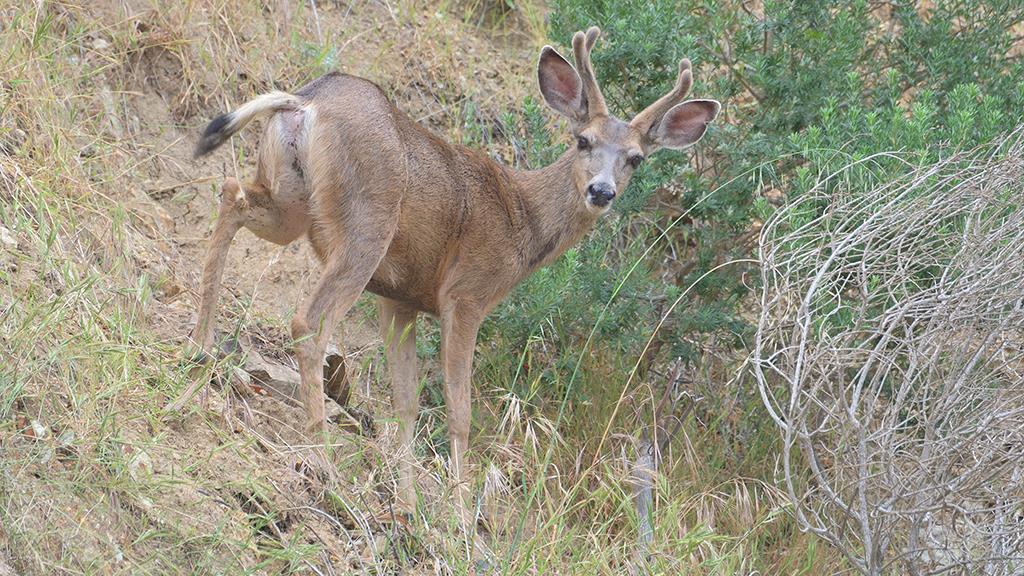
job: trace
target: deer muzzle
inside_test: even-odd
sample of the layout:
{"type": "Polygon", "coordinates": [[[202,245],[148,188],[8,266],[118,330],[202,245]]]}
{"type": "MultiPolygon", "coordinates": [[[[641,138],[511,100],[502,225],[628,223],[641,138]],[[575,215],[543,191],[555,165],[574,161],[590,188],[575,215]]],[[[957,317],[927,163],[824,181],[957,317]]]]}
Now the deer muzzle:
{"type": "Polygon", "coordinates": [[[616,195],[615,187],[611,184],[606,182],[595,182],[588,185],[587,192],[587,196],[588,202],[594,206],[601,208],[607,207],[616,195]]]}

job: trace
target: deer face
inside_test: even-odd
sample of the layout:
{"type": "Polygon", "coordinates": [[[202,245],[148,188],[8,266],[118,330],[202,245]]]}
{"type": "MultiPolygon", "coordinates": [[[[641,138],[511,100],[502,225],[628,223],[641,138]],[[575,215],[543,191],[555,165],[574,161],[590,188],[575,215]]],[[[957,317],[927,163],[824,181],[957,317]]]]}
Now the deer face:
{"type": "Polygon", "coordinates": [[[602,116],[593,119],[576,134],[576,154],[573,164],[574,180],[588,210],[599,214],[607,211],[617,194],[626,188],[634,170],[644,161],[645,153],[640,133],[629,126],[626,122],[610,116],[602,116]]]}
{"type": "Polygon", "coordinates": [[[573,67],[549,45],[542,49],[538,66],[538,80],[544,100],[557,112],[568,118],[576,141],[572,168],[577,192],[589,212],[600,214],[606,212],[617,194],[625,189],[634,171],[647,156],[662,148],[683,149],[697,142],[720,110],[720,104],[713,100],[683,100],[692,83],[691,63],[685,59],[681,61],[676,85],[671,91],[628,122],[610,115],[597,83],[590,60],[590,53],[601,31],[593,26],[586,33],[578,32],[573,36],[573,46],[577,69],[573,67]]]}

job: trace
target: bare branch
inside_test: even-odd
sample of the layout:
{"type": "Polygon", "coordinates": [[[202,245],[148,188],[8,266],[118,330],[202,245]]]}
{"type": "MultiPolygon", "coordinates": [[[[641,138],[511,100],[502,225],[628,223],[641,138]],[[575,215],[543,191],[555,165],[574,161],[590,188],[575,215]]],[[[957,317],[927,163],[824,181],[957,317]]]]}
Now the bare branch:
{"type": "Polygon", "coordinates": [[[778,212],[763,228],[759,250],[763,288],[755,349],[750,362],[762,399],[782,435],[785,485],[800,525],[839,548],[862,574],[875,575],[894,571],[915,574],[949,573],[1016,574],[1024,571],[1024,347],[1024,206],[1020,200],[1024,173],[1024,127],[988,149],[960,155],[912,171],[907,177],[863,191],[850,176],[857,166],[824,177],[814,191],[778,212]]]}

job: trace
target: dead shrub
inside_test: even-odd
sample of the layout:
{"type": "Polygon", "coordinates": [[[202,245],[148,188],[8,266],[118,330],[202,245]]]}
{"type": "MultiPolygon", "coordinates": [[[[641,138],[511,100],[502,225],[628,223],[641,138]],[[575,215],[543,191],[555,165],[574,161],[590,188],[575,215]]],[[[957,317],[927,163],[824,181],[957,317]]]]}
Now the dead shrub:
{"type": "Polygon", "coordinates": [[[834,544],[862,574],[907,573],[1019,574],[1024,568],[1024,458],[1024,207],[1021,202],[1024,138],[1020,129],[998,144],[914,169],[904,178],[863,190],[847,175],[857,164],[821,180],[816,188],[769,219],[761,233],[762,304],[752,365],[762,398],[784,440],[780,470],[800,526],[834,544]]]}

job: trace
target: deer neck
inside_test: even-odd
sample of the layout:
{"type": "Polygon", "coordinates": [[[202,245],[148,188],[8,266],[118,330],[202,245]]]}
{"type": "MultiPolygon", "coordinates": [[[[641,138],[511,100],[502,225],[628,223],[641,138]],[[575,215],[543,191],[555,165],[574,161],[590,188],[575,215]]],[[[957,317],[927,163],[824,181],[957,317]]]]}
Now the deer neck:
{"type": "Polygon", "coordinates": [[[523,249],[526,267],[524,275],[554,260],[580,239],[595,223],[597,216],[587,210],[576,185],[573,165],[578,151],[571,148],[550,165],[537,170],[523,171],[513,171],[511,175],[523,197],[526,213],[527,225],[524,230],[523,249]]]}

